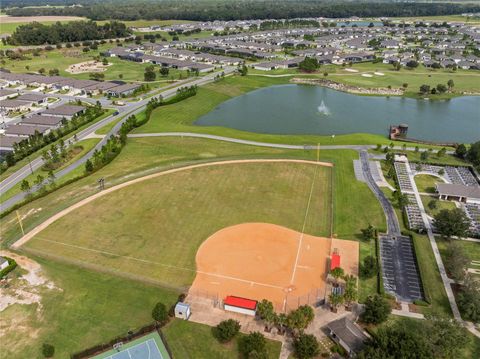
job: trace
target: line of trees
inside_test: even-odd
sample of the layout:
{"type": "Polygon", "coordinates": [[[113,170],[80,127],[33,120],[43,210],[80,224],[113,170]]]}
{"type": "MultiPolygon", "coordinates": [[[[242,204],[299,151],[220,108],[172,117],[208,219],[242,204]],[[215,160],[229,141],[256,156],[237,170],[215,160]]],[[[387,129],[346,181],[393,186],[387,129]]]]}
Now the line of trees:
{"type": "Polygon", "coordinates": [[[66,23],[58,22],[52,25],[46,25],[38,22],[34,22],[18,26],[12,35],[6,40],[9,45],[33,45],[58,44],[68,42],[74,42],[90,40],[96,40],[126,37],[132,33],[123,22],[113,21],[100,25],[92,21],[75,21],[66,23]]]}
{"type": "Polygon", "coordinates": [[[144,1],[139,2],[133,0],[115,1],[82,1],[83,6],[67,7],[38,7],[10,8],[6,10],[7,14],[13,16],[40,16],[45,15],[68,16],[80,16],[95,20],[105,20],[109,19],[124,20],[153,19],[174,19],[204,21],[246,19],[281,19],[308,18],[320,16],[332,18],[345,18],[353,16],[368,17],[437,16],[480,11],[480,6],[476,4],[430,3],[400,3],[357,1],[322,2],[311,0],[283,0],[279,1],[267,0],[262,1],[256,0],[231,1],[223,0],[201,0],[192,2],[188,0],[168,0],[160,2],[144,1]]]}

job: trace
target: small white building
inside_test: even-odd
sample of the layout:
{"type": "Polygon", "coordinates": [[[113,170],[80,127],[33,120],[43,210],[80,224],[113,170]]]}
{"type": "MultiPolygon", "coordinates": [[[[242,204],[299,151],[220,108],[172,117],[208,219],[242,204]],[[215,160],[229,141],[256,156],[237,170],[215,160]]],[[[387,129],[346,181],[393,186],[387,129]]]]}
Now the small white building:
{"type": "Polygon", "coordinates": [[[175,307],[174,313],[175,311],[175,317],[181,319],[188,320],[191,314],[190,305],[186,303],[180,302],[178,302],[175,307]]]}
{"type": "Polygon", "coordinates": [[[7,259],[3,257],[0,256],[0,270],[2,270],[8,267],[9,265],[9,263],[7,259]]]}

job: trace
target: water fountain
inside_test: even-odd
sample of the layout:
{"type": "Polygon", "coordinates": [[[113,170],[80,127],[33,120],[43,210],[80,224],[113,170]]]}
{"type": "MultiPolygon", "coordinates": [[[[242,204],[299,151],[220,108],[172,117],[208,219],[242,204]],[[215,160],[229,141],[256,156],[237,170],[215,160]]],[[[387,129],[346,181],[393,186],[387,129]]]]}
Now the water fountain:
{"type": "Polygon", "coordinates": [[[330,113],[329,109],[328,108],[325,104],[323,100],[322,101],[320,105],[319,107],[318,105],[318,112],[323,115],[329,115],[330,113]]]}

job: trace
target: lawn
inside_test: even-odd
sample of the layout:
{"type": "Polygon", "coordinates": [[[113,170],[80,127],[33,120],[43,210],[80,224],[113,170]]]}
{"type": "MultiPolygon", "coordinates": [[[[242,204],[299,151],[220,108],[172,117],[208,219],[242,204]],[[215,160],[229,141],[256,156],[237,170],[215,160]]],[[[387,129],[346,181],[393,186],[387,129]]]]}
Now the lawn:
{"type": "MultiPolygon", "coordinates": [[[[480,243],[473,242],[469,241],[459,240],[454,241],[462,247],[466,256],[472,261],[480,261],[480,243]]],[[[445,255],[449,241],[440,237],[436,237],[436,241],[439,249],[442,256],[443,260],[445,260],[445,255]]],[[[474,268],[479,268],[477,267],[471,267],[474,268]]]]}
{"type": "Polygon", "coordinates": [[[40,287],[41,308],[35,304],[11,306],[2,312],[2,327],[10,330],[2,330],[0,358],[41,358],[41,344],[48,342],[55,346],[55,358],[68,358],[71,354],[108,341],[120,335],[126,335],[128,330],[133,330],[152,322],[151,311],[156,302],[161,301],[168,306],[174,304],[178,296],[176,292],[107,274],[103,274],[78,267],[39,258],[35,258],[41,265],[47,277],[58,289],[49,289],[44,286],[40,287]]]}
{"type": "Polygon", "coordinates": [[[201,168],[179,172],[132,185],[88,204],[57,221],[27,244],[26,248],[36,250],[72,261],[78,261],[113,270],[125,275],[135,276],[181,289],[191,284],[195,274],[195,255],[200,244],[218,230],[238,223],[259,222],[279,224],[301,232],[306,217],[305,233],[326,236],[330,235],[331,210],[331,168],[305,164],[281,163],[258,164],[243,164],[201,168]],[[305,216],[312,180],[316,169],[318,173],[309,213],[305,216]]]}
{"type": "Polygon", "coordinates": [[[436,183],[443,183],[445,182],[441,179],[435,176],[426,174],[419,174],[414,177],[415,182],[418,190],[419,192],[428,193],[435,193],[435,187],[436,183]]]}
{"type": "MultiPolygon", "coordinates": [[[[196,323],[187,321],[175,320],[162,329],[172,353],[175,358],[215,359],[228,358],[239,358],[238,343],[238,339],[245,334],[240,333],[231,343],[225,344],[220,343],[212,336],[212,328],[206,325],[196,323]]],[[[281,342],[267,339],[267,343],[268,359],[279,358],[281,347],[281,342]]]]}
{"type": "Polygon", "coordinates": [[[439,212],[444,209],[450,210],[456,208],[455,202],[439,200],[438,197],[430,196],[423,196],[422,194],[421,198],[424,206],[426,210],[427,214],[433,217],[434,216],[439,212]],[[435,206],[432,210],[429,206],[429,203],[433,201],[435,204],[435,206]]]}

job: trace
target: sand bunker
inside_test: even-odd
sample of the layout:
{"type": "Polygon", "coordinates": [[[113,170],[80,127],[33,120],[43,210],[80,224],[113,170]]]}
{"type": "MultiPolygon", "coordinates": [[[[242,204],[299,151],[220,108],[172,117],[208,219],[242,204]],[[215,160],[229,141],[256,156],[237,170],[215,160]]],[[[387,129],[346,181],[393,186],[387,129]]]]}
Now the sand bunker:
{"type": "Polygon", "coordinates": [[[101,62],[93,61],[86,61],[88,62],[84,62],[75,64],[69,66],[65,71],[71,73],[71,74],[75,74],[91,72],[104,72],[107,68],[107,67],[113,65],[109,63],[109,64],[105,65],[101,62]]]}
{"type": "Polygon", "coordinates": [[[363,74],[360,76],[370,78],[374,76],[370,74],[363,74]]]}
{"type": "Polygon", "coordinates": [[[385,74],[381,72],[374,72],[375,75],[380,76],[384,76],[385,74]]]}
{"type": "Polygon", "coordinates": [[[350,68],[346,68],[345,71],[355,73],[360,72],[358,70],[350,68]]]}

